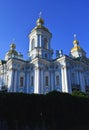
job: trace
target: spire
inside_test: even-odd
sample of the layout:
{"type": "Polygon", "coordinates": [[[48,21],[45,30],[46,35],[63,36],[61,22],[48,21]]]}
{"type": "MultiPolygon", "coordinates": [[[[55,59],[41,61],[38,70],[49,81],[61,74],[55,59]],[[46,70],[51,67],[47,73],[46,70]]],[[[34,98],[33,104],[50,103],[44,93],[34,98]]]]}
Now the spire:
{"type": "Polygon", "coordinates": [[[39,18],[42,18],[42,12],[39,13],[39,18]]]}
{"type": "Polygon", "coordinates": [[[79,43],[79,42],[76,37],[78,36],[75,34],[74,35],[74,39],[73,44],[76,45],[74,44],[78,45],[79,43]]]}
{"type": "Polygon", "coordinates": [[[75,33],[74,36],[74,40],[76,40],[77,35],[75,33]]]}

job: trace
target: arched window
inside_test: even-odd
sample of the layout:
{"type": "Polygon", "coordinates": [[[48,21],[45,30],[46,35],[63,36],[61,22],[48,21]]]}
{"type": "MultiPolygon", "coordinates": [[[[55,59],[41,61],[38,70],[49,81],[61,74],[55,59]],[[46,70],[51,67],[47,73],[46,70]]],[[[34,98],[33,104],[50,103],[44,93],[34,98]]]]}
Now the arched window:
{"type": "Polygon", "coordinates": [[[59,75],[57,75],[56,78],[56,85],[59,86],[59,75]]]}
{"type": "Polygon", "coordinates": [[[23,77],[20,77],[20,87],[23,87],[24,79],[23,77]]]}
{"type": "Polygon", "coordinates": [[[48,47],[48,43],[47,38],[44,38],[44,48],[47,49],[48,47]]]}
{"type": "Polygon", "coordinates": [[[31,86],[34,86],[34,78],[35,77],[31,76],[31,86]]]}
{"type": "Polygon", "coordinates": [[[31,46],[31,50],[33,50],[35,46],[35,39],[32,39],[31,46]]]}
{"type": "Polygon", "coordinates": [[[48,86],[49,82],[48,76],[45,76],[45,86],[48,86]]]}

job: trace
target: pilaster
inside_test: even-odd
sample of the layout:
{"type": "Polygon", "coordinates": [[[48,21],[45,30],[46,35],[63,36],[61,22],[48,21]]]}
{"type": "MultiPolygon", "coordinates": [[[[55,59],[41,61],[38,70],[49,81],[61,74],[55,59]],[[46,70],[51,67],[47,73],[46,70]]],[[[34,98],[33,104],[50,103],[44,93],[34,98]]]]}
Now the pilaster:
{"type": "Polygon", "coordinates": [[[64,74],[64,67],[61,68],[62,78],[62,92],[66,91],[64,89],[65,85],[64,74]]]}
{"type": "Polygon", "coordinates": [[[68,92],[68,75],[67,66],[63,66],[62,71],[62,91],[64,92],[68,92]]]}
{"type": "Polygon", "coordinates": [[[44,79],[43,72],[43,68],[41,68],[41,78],[40,76],[41,80],[40,78],[41,81],[40,88],[41,86],[40,91],[41,89],[41,94],[44,94],[44,87],[43,89],[44,85],[43,87],[44,83],[43,77],[44,79]]]}
{"type": "Polygon", "coordinates": [[[18,91],[17,90],[17,70],[15,70],[14,75],[14,92],[18,91]]]}
{"type": "Polygon", "coordinates": [[[42,45],[42,35],[39,35],[39,39],[40,37],[39,42],[40,48],[42,45]]]}
{"type": "Polygon", "coordinates": [[[14,79],[13,78],[14,74],[14,70],[12,69],[11,68],[8,74],[9,76],[8,89],[8,91],[12,92],[14,87],[14,79]]]}
{"type": "Polygon", "coordinates": [[[68,92],[68,69],[66,65],[64,69],[65,82],[65,92],[68,92]]]}
{"type": "Polygon", "coordinates": [[[40,92],[39,93],[40,83],[40,71],[39,67],[36,67],[35,72],[35,80],[34,93],[35,93],[39,94],[40,92]]]}

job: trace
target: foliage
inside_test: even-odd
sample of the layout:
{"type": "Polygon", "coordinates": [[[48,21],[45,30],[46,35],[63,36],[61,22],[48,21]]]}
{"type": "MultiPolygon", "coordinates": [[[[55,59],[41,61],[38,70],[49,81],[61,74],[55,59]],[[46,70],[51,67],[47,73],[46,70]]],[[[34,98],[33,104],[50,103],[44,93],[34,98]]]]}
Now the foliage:
{"type": "Polygon", "coordinates": [[[83,92],[79,91],[75,91],[71,94],[74,96],[85,97],[87,95],[83,92]]]}

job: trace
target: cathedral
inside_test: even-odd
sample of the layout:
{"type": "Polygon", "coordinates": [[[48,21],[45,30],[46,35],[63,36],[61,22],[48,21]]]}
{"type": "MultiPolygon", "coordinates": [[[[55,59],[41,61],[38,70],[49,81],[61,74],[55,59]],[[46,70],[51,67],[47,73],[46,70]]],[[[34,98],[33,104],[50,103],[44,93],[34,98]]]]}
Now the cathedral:
{"type": "Polygon", "coordinates": [[[36,22],[36,26],[31,31],[29,35],[29,42],[28,59],[26,60],[23,59],[23,55],[20,53],[16,51],[16,46],[13,42],[10,46],[10,47],[9,51],[5,54],[5,58],[4,60],[0,60],[0,91],[14,92],[18,92],[32,94],[30,93],[45,94],[54,90],[61,92],[72,93],[72,92],[77,90],[82,92],[89,93],[89,60],[86,56],[86,52],[80,47],[79,42],[76,38],[76,34],[74,37],[73,46],[74,47],[70,49],[69,55],[65,55],[62,50],[57,50],[56,52],[56,56],[57,57],[53,58],[53,50],[51,47],[51,42],[52,34],[49,30],[49,29],[44,26],[44,20],[40,17],[39,17],[36,22]]]}

